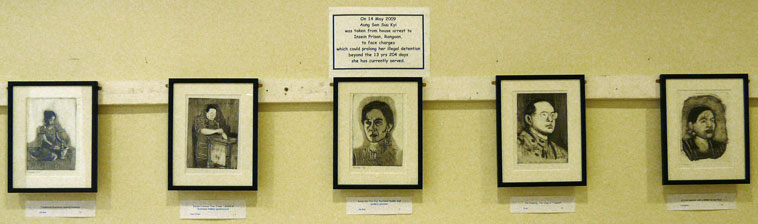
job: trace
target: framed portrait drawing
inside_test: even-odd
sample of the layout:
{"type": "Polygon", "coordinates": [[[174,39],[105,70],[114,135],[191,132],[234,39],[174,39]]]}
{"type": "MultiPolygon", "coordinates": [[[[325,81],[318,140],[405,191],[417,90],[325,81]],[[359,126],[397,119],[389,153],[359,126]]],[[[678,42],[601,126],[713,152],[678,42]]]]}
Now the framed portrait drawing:
{"type": "Polygon", "coordinates": [[[97,145],[98,83],[93,81],[46,81],[42,82],[8,82],[8,193],[53,192],[97,192],[97,145]]]}
{"type": "Polygon", "coordinates": [[[257,190],[257,145],[258,79],[240,78],[238,79],[169,79],[169,120],[168,186],[168,190],[257,190]]]}
{"type": "Polygon", "coordinates": [[[660,75],[662,148],[662,177],[664,185],[689,184],[749,184],[749,158],[748,103],[748,74],[715,74],[711,75],[660,75]]]}
{"type": "Polygon", "coordinates": [[[538,75],[536,76],[496,76],[496,94],[498,182],[498,187],[551,186],[586,186],[585,113],[584,75],[538,75]]]}
{"type": "Polygon", "coordinates": [[[422,189],[422,107],[421,78],[398,77],[394,78],[334,78],[334,126],[333,189],[422,189]]]}

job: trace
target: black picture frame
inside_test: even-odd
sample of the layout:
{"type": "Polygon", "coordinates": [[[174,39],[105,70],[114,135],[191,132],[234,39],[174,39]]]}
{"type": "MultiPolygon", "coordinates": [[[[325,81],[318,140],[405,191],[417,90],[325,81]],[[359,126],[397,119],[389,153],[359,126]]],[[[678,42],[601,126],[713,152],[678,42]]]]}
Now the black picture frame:
{"type": "Polygon", "coordinates": [[[423,111],[422,106],[423,97],[422,90],[422,77],[335,77],[333,84],[333,128],[334,132],[333,137],[333,189],[423,189],[423,143],[423,119],[422,115],[423,111]],[[416,184],[340,184],[338,181],[339,175],[339,140],[338,135],[339,127],[338,123],[339,119],[339,86],[343,83],[350,83],[352,82],[377,82],[381,83],[392,82],[410,82],[416,84],[417,91],[415,91],[418,95],[416,103],[418,107],[417,119],[418,129],[417,133],[418,137],[418,157],[417,166],[418,173],[417,175],[418,179],[416,184]]]}
{"type": "Polygon", "coordinates": [[[258,191],[258,125],[259,121],[258,116],[259,80],[256,78],[170,78],[168,86],[169,87],[168,102],[168,185],[168,190],[189,191],[258,191]],[[174,155],[173,150],[174,146],[173,142],[174,138],[173,134],[174,130],[174,86],[177,84],[250,84],[254,95],[252,105],[253,105],[252,118],[252,127],[253,132],[252,141],[252,184],[243,186],[215,186],[193,185],[175,185],[173,176],[174,172],[173,167],[173,159],[174,155]]]}
{"type": "Polygon", "coordinates": [[[9,81],[8,84],[8,193],[92,193],[97,192],[98,160],[98,93],[99,88],[97,81],[9,81]],[[14,146],[13,138],[14,138],[13,128],[14,120],[14,91],[16,87],[78,87],[91,88],[91,124],[91,142],[90,187],[86,188],[18,188],[14,186],[13,181],[14,177],[13,175],[14,171],[13,167],[14,163],[13,158],[14,154],[13,150],[14,146]]]}
{"type": "Polygon", "coordinates": [[[497,75],[495,83],[496,89],[496,110],[497,144],[497,175],[498,187],[536,187],[559,186],[587,186],[586,147],[585,88],[585,75],[573,74],[571,75],[497,75]],[[576,80],[579,86],[580,108],[581,113],[580,117],[581,127],[580,135],[581,143],[581,172],[581,180],[577,181],[552,181],[530,182],[505,182],[503,178],[503,138],[502,116],[503,112],[502,103],[503,101],[502,96],[501,85],[502,81],[510,81],[512,80],[533,80],[537,81],[564,80],[576,80]]]}
{"type": "Polygon", "coordinates": [[[748,74],[663,74],[659,75],[660,93],[661,121],[662,179],[662,185],[688,185],[711,184],[749,184],[750,180],[749,125],[749,113],[748,74]],[[685,79],[697,80],[714,79],[738,79],[742,81],[742,101],[744,110],[741,114],[744,118],[744,141],[745,147],[744,156],[745,168],[744,166],[745,177],[742,179],[698,179],[676,180],[670,179],[669,165],[668,161],[669,157],[668,150],[668,141],[671,137],[669,135],[667,113],[668,113],[667,102],[667,81],[674,80],[683,80],[685,79]]]}

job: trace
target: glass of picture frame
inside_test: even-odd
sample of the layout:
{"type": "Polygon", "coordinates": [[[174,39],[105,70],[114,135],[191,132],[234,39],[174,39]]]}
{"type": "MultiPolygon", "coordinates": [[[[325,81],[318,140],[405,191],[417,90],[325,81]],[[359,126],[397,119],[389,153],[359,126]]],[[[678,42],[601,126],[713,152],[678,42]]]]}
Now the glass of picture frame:
{"type": "Polygon", "coordinates": [[[662,177],[664,185],[697,184],[750,184],[748,109],[748,74],[699,74],[677,75],[660,75],[662,148],[662,177]]]}
{"type": "Polygon", "coordinates": [[[15,82],[8,82],[8,162],[9,166],[8,177],[8,193],[57,192],[97,192],[97,145],[98,83],[94,81],[55,81],[15,82]]]}
{"type": "Polygon", "coordinates": [[[584,75],[529,75],[511,76],[501,75],[496,77],[496,98],[498,183],[498,187],[553,186],[586,186],[585,102],[584,75]]]}
{"type": "Polygon", "coordinates": [[[422,79],[418,77],[410,77],[372,78],[334,78],[333,92],[334,96],[334,126],[333,189],[422,189],[422,79]]]}
{"type": "Polygon", "coordinates": [[[258,83],[258,79],[250,78],[236,78],[234,79],[169,79],[169,115],[168,134],[169,138],[168,171],[168,190],[257,190],[257,167],[258,83]]]}

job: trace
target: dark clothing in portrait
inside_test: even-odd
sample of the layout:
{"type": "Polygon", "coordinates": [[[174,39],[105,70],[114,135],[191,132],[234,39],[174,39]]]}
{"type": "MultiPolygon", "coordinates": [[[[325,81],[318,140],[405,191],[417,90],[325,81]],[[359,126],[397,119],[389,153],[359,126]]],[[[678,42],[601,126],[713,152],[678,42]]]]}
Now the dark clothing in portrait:
{"type": "Polygon", "coordinates": [[[518,136],[518,141],[519,149],[517,157],[518,163],[564,163],[568,162],[568,151],[548,139],[544,139],[536,136],[528,131],[521,131],[518,136]]]}
{"type": "Polygon", "coordinates": [[[208,119],[205,114],[197,116],[194,120],[193,131],[193,136],[195,139],[194,155],[195,157],[195,167],[202,168],[207,168],[210,151],[210,146],[212,139],[217,138],[222,138],[221,134],[216,134],[206,135],[201,133],[201,129],[211,129],[213,130],[221,128],[227,135],[230,134],[229,127],[226,123],[222,116],[218,116],[213,120],[208,119]]]}
{"type": "Polygon", "coordinates": [[[373,150],[372,151],[368,145],[353,149],[353,166],[402,166],[402,153],[393,145],[387,143],[386,139],[379,142],[379,149],[373,150]]]}
{"type": "Polygon", "coordinates": [[[31,160],[50,161],[56,159],[62,159],[63,152],[69,149],[70,140],[68,135],[60,124],[54,123],[56,124],[45,125],[38,127],[36,133],[36,138],[32,145],[30,152],[32,157],[31,160]]]}
{"type": "Polygon", "coordinates": [[[695,142],[695,137],[684,140],[686,139],[682,139],[682,149],[687,156],[690,161],[693,161],[703,159],[716,159],[721,157],[724,153],[726,149],[726,144],[722,142],[708,140],[708,144],[709,146],[707,152],[700,152],[695,142]]]}

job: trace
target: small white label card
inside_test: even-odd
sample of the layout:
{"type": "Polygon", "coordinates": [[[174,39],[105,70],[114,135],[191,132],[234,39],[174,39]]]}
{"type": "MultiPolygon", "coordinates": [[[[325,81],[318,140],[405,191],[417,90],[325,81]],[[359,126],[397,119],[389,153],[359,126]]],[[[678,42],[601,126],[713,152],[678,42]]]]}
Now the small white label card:
{"type": "Polygon", "coordinates": [[[511,197],[511,202],[510,207],[511,213],[566,213],[575,212],[575,207],[574,196],[525,196],[523,197],[511,197]]]}
{"type": "Polygon", "coordinates": [[[668,210],[715,210],[736,209],[736,193],[713,193],[711,194],[671,194],[667,195],[667,206],[668,210]]]}
{"type": "Polygon", "coordinates": [[[95,217],[96,209],[95,201],[89,200],[85,200],[83,201],[26,201],[26,217],[95,217]]]}
{"type": "Polygon", "coordinates": [[[338,7],[329,9],[330,29],[330,77],[360,76],[429,76],[429,9],[424,7],[420,8],[380,7],[338,7]]]}
{"type": "Polygon", "coordinates": [[[412,197],[347,197],[347,215],[358,215],[381,214],[412,214],[412,197]]]}
{"type": "Polygon", "coordinates": [[[180,203],[180,219],[242,219],[246,218],[246,202],[243,200],[182,200],[180,203]]]}

